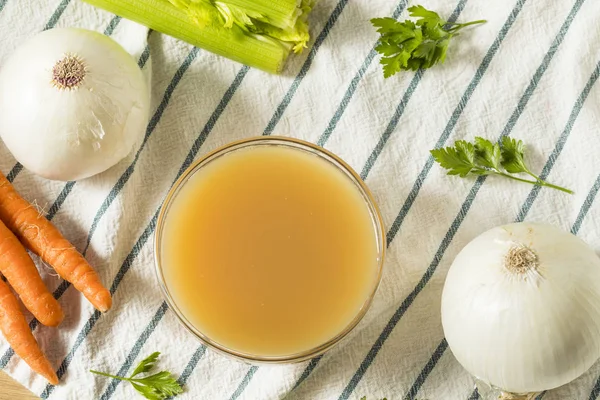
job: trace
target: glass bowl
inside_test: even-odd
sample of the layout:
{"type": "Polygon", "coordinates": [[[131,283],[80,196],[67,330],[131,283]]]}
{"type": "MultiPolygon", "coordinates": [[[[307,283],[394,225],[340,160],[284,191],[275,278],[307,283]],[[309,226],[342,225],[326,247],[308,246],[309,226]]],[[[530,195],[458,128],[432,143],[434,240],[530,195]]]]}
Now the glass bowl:
{"type": "Polygon", "coordinates": [[[386,241],[382,218],[371,193],[359,176],[351,167],[337,156],[322,148],[307,142],[291,138],[270,136],[246,139],[228,144],[208,154],[191,165],[174,184],[165,199],[158,217],[154,246],[155,254],[155,267],[160,287],[166,302],[183,326],[206,346],[225,355],[253,364],[279,364],[301,362],[321,355],[338,343],[350,333],[365,315],[372,301],[381,280],[385,251],[386,241]],[[162,241],[165,222],[168,218],[170,207],[181,189],[194,174],[213,161],[238,150],[251,148],[256,146],[282,146],[296,150],[306,152],[319,157],[334,166],[346,175],[360,193],[369,211],[374,230],[377,247],[377,256],[376,274],[370,293],[352,321],[334,337],[316,347],[299,353],[283,356],[267,356],[240,352],[222,345],[213,340],[192,324],[177,305],[166,282],[163,272],[163,263],[161,256],[162,241]]]}

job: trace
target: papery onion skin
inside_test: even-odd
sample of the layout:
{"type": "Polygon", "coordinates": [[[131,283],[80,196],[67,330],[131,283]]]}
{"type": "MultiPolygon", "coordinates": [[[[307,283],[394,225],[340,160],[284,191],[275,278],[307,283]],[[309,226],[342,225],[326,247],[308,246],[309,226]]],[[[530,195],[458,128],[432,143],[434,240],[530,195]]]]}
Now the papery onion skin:
{"type": "Polygon", "coordinates": [[[49,30],[37,35],[20,46],[0,70],[0,135],[8,148],[19,162],[36,174],[49,179],[66,181],[83,179],[101,172],[111,167],[128,155],[145,130],[149,111],[149,91],[143,74],[132,56],[113,40],[97,32],[74,28],[62,28],[49,30]],[[85,64],[85,77],[78,83],[72,79],[55,79],[57,63],[70,56],[85,64]]]}
{"type": "Polygon", "coordinates": [[[442,296],[442,323],[449,346],[459,363],[473,375],[485,382],[511,393],[529,393],[552,389],[572,381],[588,370],[600,356],[600,259],[587,244],[575,236],[548,224],[516,223],[491,229],[474,239],[459,253],[448,272],[442,296]],[[524,273],[512,272],[505,267],[505,256],[515,244],[528,247],[537,255],[537,267],[524,273]]]}

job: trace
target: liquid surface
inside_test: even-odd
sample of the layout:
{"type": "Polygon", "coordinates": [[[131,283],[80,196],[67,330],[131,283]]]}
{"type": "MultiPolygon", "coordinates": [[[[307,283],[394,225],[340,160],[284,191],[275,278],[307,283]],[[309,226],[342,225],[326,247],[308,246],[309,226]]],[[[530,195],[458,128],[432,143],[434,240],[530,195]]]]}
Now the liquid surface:
{"type": "Polygon", "coordinates": [[[173,200],[165,223],[162,240],[162,266],[166,284],[173,299],[184,315],[198,330],[217,343],[235,351],[258,356],[286,356],[309,350],[327,342],[344,330],[357,315],[371,292],[378,272],[378,252],[374,226],[367,206],[358,189],[347,176],[325,160],[301,150],[278,146],[261,145],[235,151],[210,162],[191,177],[173,200]]]}

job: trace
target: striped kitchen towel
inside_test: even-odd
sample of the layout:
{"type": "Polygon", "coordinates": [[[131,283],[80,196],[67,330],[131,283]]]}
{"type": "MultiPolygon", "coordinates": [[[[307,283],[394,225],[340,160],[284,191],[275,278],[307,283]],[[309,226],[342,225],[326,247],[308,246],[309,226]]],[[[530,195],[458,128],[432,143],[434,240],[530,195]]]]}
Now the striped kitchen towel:
{"type": "MultiPolygon", "coordinates": [[[[76,0],[0,0],[0,67],[19,44],[39,31],[57,26],[78,26],[105,32],[128,47],[152,80],[152,115],[144,137],[131,155],[109,171],[87,180],[65,183],[45,181],[20,168],[5,147],[0,144],[0,169],[26,198],[36,201],[97,269],[115,297],[112,312],[100,316],[81,295],[41,266],[45,280],[66,310],[67,318],[59,330],[32,324],[36,336],[56,368],[62,383],[54,388],[32,373],[0,338],[0,367],[44,399],[129,399],[138,396],[131,386],[90,374],[89,368],[127,375],[143,357],[161,350],[161,366],[177,374],[187,390],[180,399],[268,400],[273,399],[395,399],[463,400],[479,398],[472,379],[448,350],[440,322],[440,298],[445,275],[454,256],[472,238],[495,225],[524,220],[550,222],[578,235],[600,251],[600,199],[595,201],[600,185],[600,83],[600,2],[593,0],[421,0],[424,6],[463,21],[485,18],[489,23],[464,32],[451,44],[446,64],[426,71],[404,72],[384,81],[374,48],[377,36],[368,19],[378,16],[406,17],[407,0],[320,0],[311,17],[312,47],[302,55],[291,59],[283,76],[270,76],[157,33],[150,34],[136,25],[76,0]],[[320,144],[345,159],[365,179],[379,202],[388,232],[388,253],[383,280],[371,310],[346,341],[321,357],[297,365],[256,367],[233,361],[206,349],[184,330],[162,300],[154,273],[152,242],[160,203],[179,174],[197,158],[231,141],[262,134],[291,136],[320,144]],[[428,150],[479,135],[495,140],[506,134],[522,139],[530,146],[532,168],[556,183],[576,190],[574,196],[499,179],[462,179],[447,176],[433,161],[428,150]]],[[[573,383],[543,395],[544,400],[596,399],[600,392],[600,363],[573,383]]]]}

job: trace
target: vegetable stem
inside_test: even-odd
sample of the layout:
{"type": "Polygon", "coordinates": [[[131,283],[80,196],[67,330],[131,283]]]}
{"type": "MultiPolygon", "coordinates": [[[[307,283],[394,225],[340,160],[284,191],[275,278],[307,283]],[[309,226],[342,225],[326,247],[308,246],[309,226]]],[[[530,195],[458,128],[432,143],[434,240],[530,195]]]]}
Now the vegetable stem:
{"type": "Polygon", "coordinates": [[[108,374],[103,372],[92,370],[89,371],[92,372],[92,373],[119,380],[121,380],[136,383],[142,383],[144,382],[144,378],[139,378],[125,377],[114,375],[108,374]]]}
{"type": "MultiPolygon", "coordinates": [[[[550,183],[541,179],[537,176],[535,181],[516,177],[503,172],[495,171],[493,173],[509,178],[516,181],[527,183],[535,185],[547,187],[555,189],[570,194],[575,194],[572,190],[559,186],[550,183]]],[[[534,177],[536,175],[530,174],[534,177]]]]}
{"type": "Polygon", "coordinates": [[[118,376],[113,375],[98,371],[92,370],[90,370],[90,372],[95,374],[100,375],[111,378],[121,380],[132,381],[132,379],[124,377],[118,376]]]}
{"type": "Polygon", "coordinates": [[[555,189],[570,194],[574,194],[574,191],[571,190],[566,188],[549,183],[545,181],[538,181],[538,183],[539,185],[555,189]]]}
{"type": "Polygon", "coordinates": [[[528,169],[527,168],[526,173],[533,177],[540,185],[556,189],[570,194],[574,194],[573,190],[568,189],[552,184],[548,182],[536,175],[528,169]]]}
{"type": "Polygon", "coordinates": [[[477,21],[473,21],[466,23],[457,23],[447,22],[446,25],[453,25],[453,27],[449,29],[451,30],[458,29],[461,29],[467,26],[478,24],[486,23],[488,21],[486,20],[475,20],[477,21]]]}
{"type": "Polygon", "coordinates": [[[193,15],[165,0],[84,0],[91,4],[144,25],[150,28],[185,41],[191,44],[250,66],[254,67],[273,73],[280,73],[285,62],[293,47],[293,43],[275,39],[271,36],[253,33],[244,30],[235,24],[228,28],[223,27],[220,14],[212,9],[207,22],[199,23],[193,15]]]}

